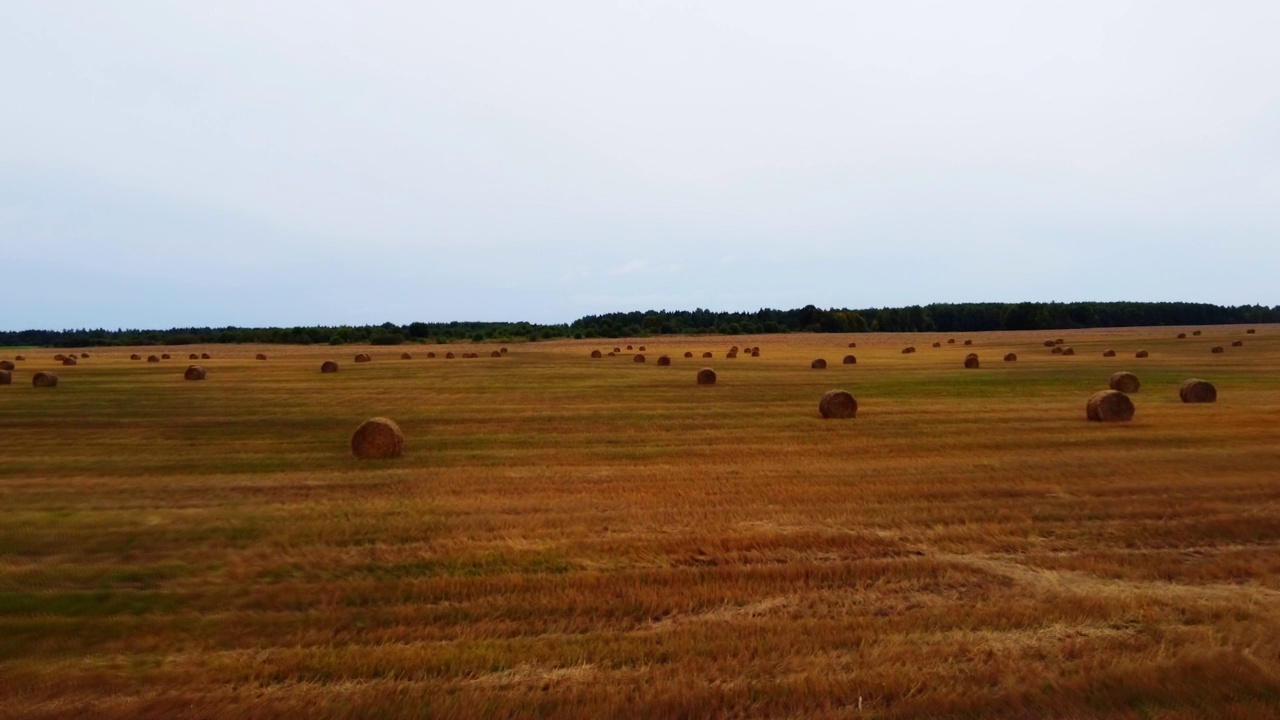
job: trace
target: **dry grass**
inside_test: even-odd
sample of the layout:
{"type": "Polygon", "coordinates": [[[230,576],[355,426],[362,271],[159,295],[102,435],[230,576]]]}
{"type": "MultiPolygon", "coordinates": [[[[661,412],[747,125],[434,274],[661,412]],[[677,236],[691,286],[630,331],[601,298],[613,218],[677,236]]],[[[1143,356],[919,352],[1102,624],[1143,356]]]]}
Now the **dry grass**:
{"type": "MultiPolygon", "coordinates": [[[[844,348],[849,337],[805,335],[705,340],[705,347],[764,344],[768,357],[723,368],[717,386],[692,391],[698,361],[681,358],[687,338],[647,338],[648,350],[672,357],[673,373],[623,357],[592,361],[588,342],[522,344],[502,363],[371,363],[330,378],[314,371],[330,348],[215,347],[202,384],[127,357],[150,348],[99,350],[52,391],[35,391],[28,378],[48,360],[19,367],[14,386],[0,388],[0,680],[0,718],[277,717],[1199,718],[1274,718],[1280,708],[1280,472],[1280,328],[1262,327],[1245,348],[1218,357],[1173,336],[1174,328],[1069,333],[1076,357],[1051,357],[1032,334],[974,334],[974,350],[993,357],[1017,351],[1021,360],[966,373],[961,346],[904,356],[901,347],[933,338],[859,335],[858,366],[812,373],[805,361],[844,348]],[[1119,425],[1086,423],[1082,405],[1121,366],[1100,354],[1108,347],[1129,358],[1148,347],[1135,421],[1119,425]],[[349,434],[363,419],[395,418],[407,436],[404,457],[372,465],[350,457],[349,434]],[[823,423],[814,405],[834,374],[846,377],[860,402],[857,421],[823,423]],[[1192,376],[1215,383],[1218,403],[1181,404],[1178,383],[1192,376]]],[[[1205,338],[1228,343],[1241,328],[1204,328],[1205,338]]]]}

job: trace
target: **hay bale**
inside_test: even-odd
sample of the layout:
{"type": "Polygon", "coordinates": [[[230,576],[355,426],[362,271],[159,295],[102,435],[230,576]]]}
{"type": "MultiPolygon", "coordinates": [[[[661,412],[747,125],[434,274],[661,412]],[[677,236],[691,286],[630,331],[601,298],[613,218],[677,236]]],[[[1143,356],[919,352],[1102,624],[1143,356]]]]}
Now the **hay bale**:
{"type": "Polygon", "coordinates": [[[1211,349],[1211,353],[1216,354],[1221,354],[1225,352],[1224,346],[1213,346],[1211,349]]]}
{"type": "Polygon", "coordinates": [[[163,360],[167,360],[171,359],[171,355],[166,353],[161,355],[161,359],[163,360]]]}
{"type": "Polygon", "coordinates": [[[847,365],[854,365],[857,361],[855,355],[845,355],[842,361],[842,364],[847,365]]]}
{"type": "Polygon", "coordinates": [[[412,354],[411,354],[407,352],[403,352],[400,357],[401,360],[412,360],[413,358],[412,354]]]}
{"type": "Polygon", "coordinates": [[[1149,357],[1149,352],[1145,350],[1141,350],[1135,353],[1135,358],[1144,359],[1149,357]]]}
{"type": "Polygon", "coordinates": [[[621,352],[621,350],[619,347],[615,347],[612,352],[616,354],[621,352]]]}
{"type": "Polygon", "coordinates": [[[739,352],[739,347],[735,345],[730,348],[729,352],[735,353],[739,352]]]}
{"type": "Polygon", "coordinates": [[[1112,357],[1116,357],[1116,351],[1112,349],[1109,349],[1103,352],[1103,357],[1111,358],[1112,357]]]}
{"type": "Polygon", "coordinates": [[[607,354],[609,358],[610,357],[615,357],[616,355],[616,353],[611,351],[607,354]]]}
{"type": "Polygon", "coordinates": [[[932,344],[933,349],[934,348],[939,348],[941,347],[941,343],[936,341],[932,344]]]}
{"type": "Polygon", "coordinates": [[[262,353],[258,353],[255,357],[256,360],[263,361],[267,360],[267,356],[266,355],[262,353]]]}
{"type": "Polygon", "coordinates": [[[504,347],[499,348],[499,354],[504,355],[508,354],[508,348],[504,347]]]}
{"type": "Polygon", "coordinates": [[[657,361],[657,366],[670,366],[672,360],[666,355],[661,355],[657,361]]]}
{"type": "Polygon", "coordinates": [[[188,381],[200,381],[206,379],[206,372],[204,368],[198,365],[190,365],[186,370],[184,374],[184,379],[188,381]]]}
{"type": "Polygon", "coordinates": [[[200,358],[200,359],[204,360],[208,360],[211,359],[211,355],[209,353],[205,352],[206,353],[201,353],[200,358]]]}
{"type": "Polygon", "coordinates": [[[83,352],[79,355],[81,359],[87,359],[91,356],[87,353],[83,352]]]}
{"type": "Polygon", "coordinates": [[[1197,331],[1193,331],[1192,335],[1195,336],[1201,336],[1201,334],[1202,334],[1200,330],[1195,330],[1197,331]]]}
{"type": "Polygon", "coordinates": [[[1232,342],[1232,347],[1243,347],[1244,343],[1242,340],[1237,340],[1232,342]]]}
{"type": "Polygon", "coordinates": [[[814,359],[811,363],[811,369],[826,369],[827,365],[825,359],[820,358],[814,359]]]}
{"type": "Polygon", "coordinates": [[[1140,388],[1140,382],[1137,376],[1129,372],[1121,372],[1113,373],[1109,379],[1109,388],[1123,393],[1130,394],[1138,392],[1140,388]]]}
{"type": "Polygon", "coordinates": [[[446,353],[445,358],[446,359],[454,359],[455,357],[455,353],[450,351],[446,353]]]}
{"type": "Polygon", "coordinates": [[[198,355],[194,353],[190,353],[188,357],[189,360],[196,360],[200,359],[198,355]]]}
{"type": "Polygon", "coordinates": [[[10,370],[6,370],[0,369],[0,385],[12,385],[12,373],[10,370]]]}
{"type": "Polygon", "coordinates": [[[53,360],[56,362],[61,362],[66,359],[66,355],[60,353],[54,355],[53,360]]]}
{"type": "Polygon", "coordinates": [[[846,346],[849,348],[856,348],[857,344],[856,342],[851,342],[846,346]]]}
{"type": "Polygon", "coordinates": [[[1188,379],[1180,385],[1179,396],[1183,403],[1216,403],[1217,395],[1215,386],[1206,381],[1198,379],[1188,379]]]}
{"type": "Polygon", "coordinates": [[[372,361],[371,355],[367,353],[359,353],[354,356],[354,362],[359,363],[367,363],[372,361]]]}
{"type": "Polygon", "coordinates": [[[1057,355],[1061,355],[1063,352],[1063,348],[1055,345],[1051,351],[1051,354],[1057,355]]]}
{"type": "Polygon", "coordinates": [[[20,355],[16,355],[14,359],[17,362],[22,362],[26,360],[25,356],[20,355]]]}
{"type": "Polygon", "coordinates": [[[326,374],[335,373],[339,371],[339,364],[335,361],[329,360],[322,363],[320,372],[326,374]]]}
{"type": "Polygon", "coordinates": [[[916,352],[916,348],[912,346],[908,346],[901,351],[902,354],[911,354],[916,352]]]}
{"type": "Polygon", "coordinates": [[[713,357],[713,353],[709,351],[703,353],[702,358],[705,359],[709,359],[713,357]]]}
{"type": "Polygon", "coordinates": [[[642,345],[637,348],[638,352],[644,352],[646,351],[646,347],[642,345]]]}
{"type": "Polygon", "coordinates": [[[829,390],[821,396],[819,403],[819,412],[824,419],[855,419],[858,407],[856,399],[848,392],[841,390],[829,390]]]}
{"type": "Polygon", "coordinates": [[[717,378],[715,371],[710,368],[702,368],[697,372],[696,380],[698,385],[712,385],[716,384],[717,378]]]}
{"type": "Polygon", "coordinates": [[[62,366],[73,366],[77,365],[77,359],[73,356],[66,356],[62,362],[62,366]]]}
{"type": "Polygon", "coordinates": [[[1062,338],[1056,338],[1054,341],[1055,345],[1064,345],[1066,341],[1062,338]]]}
{"type": "Polygon", "coordinates": [[[352,453],[359,459],[385,459],[399,457],[403,452],[404,438],[402,431],[394,421],[386,418],[378,417],[366,421],[357,428],[351,439],[352,453]]]}
{"type": "Polygon", "coordinates": [[[694,356],[692,352],[687,350],[684,354],[684,358],[689,359],[693,358],[694,356]]]}
{"type": "Polygon", "coordinates": [[[437,354],[433,351],[431,351],[426,354],[426,358],[429,359],[435,359],[437,354]]]}
{"type": "Polygon", "coordinates": [[[501,358],[502,354],[500,350],[493,350],[495,351],[491,351],[490,357],[493,358],[501,358]]]}
{"type": "Polygon", "coordinates": [[[633,363],[645,363],[645,356],[642,354],[636,354],[633,358],[633,363]]]}
{"type": "Polygon", "coordinates": [[[737,352],[732,350],[727,353],[726,354],[726,358],[729,359],[736,359],[737,357],[737,352]]]}
{"type": "Polygon", "coordinates": [[[8,371],[12,371],[16,369],[16,367],[14,363],[8,360],[0,361],[0,370],[8,371]]]}
{"type": "Polygon", "coordinates": [[[58,383],[58,378],[55,373],[47,372],[37,372],[33,377],[32,381],[33,387],[40,388],[49,388],[56,387],[58,383]]]}
{"type": "Polygon", "coordinates": [[[627,345],[626,348],[628,351],[633,350],[633,346],[631,345],[627,345]]]}
{"type": "Polygon", "coordinates": [[[132,354],[131,353],[130,360],[137,361],[142,359],[140,355],[136,354],[132,354]]]}
{"type": "Polygon", "coordinates": [[[1126,422],[1133,419],[1135,412],[1135,407],[1132,401],[1125,393],[1114,390],[1104,390],[1096,393],[1089,398],[1086,407],[1086,415],[1088,420],[1098,422],[1126,422]]]}
{"type": "Polygon", "coordinates": [[[754,348],[751,353],[751,357],[758,357],[760,356],[760,352],[758,348],[754,348]]]}
{"type": "Polygon", "coordinates": [[[599,359],[603,358],[603,353],[599,350],[592,350],[590,357],[593,359],[599,359]]]}
{"type": "Polygon", "coordinates": [[[1065,356],[1073,356],[1075,353],[1073,347],[1064,347],[1061,354],[1065,356]]]}
{"type": "Polygon", "coordinates": [[[976,354],[970,353],[964,358],[964,368],[969,369],[978,369],[980,366],[979,359],[976,354]]]}
{"type": "Polygon", "coordinates": [[[146,362],[153,363],[160,363],[160,358],[155,355],[149,355],[146,362]]]}
{"type": "Polygon", "coordinates": [[[1176,339],[1186,339],[1187,336],[1186,333],[1178,333],[1176,337],[1176,339]]]}
{"type": "Polygon", "coordinates": [[[1004,355],[1003,361],[1008,362],[1013,362],[1017,361],[1017,355],[1011,352],[1004,355]]]}
{"type": "Polygon", "coordinates": [[[950,338],[947,340],[947,344],[955,344],[956,340],[954,338],[950,338]]]}
{"type": "Polygon", "coordinates": [[[1045,340],[1043,343],[1044,347],[1052,347],[1056,344],[1054,340],[1050,339],[1051,340],[1045,340]]]}
{"type": "Polygon", "coordinates": [[[974,343],[972,340],[965,340],[963,344],[966,346],[970,346],[974,343]]]}
{"type": "Polygon", "coordinates": [[[1246,334],[1256,334],[1256,329],[1251,328],[1246,330],[1246,334]]]}

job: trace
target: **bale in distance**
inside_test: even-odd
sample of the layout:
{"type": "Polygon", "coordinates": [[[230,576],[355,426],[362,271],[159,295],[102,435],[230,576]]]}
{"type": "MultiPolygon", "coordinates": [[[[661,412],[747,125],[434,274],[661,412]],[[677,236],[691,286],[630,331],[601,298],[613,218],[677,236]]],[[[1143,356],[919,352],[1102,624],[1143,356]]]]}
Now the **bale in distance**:
{"type": "Polygon", "coordinates": [[[1089,398],[1086,407],[1086,415],[1088,420],[1098,422],[1126,422],[1133,419],[1135,412],[1135,407],[1132,401],[1125,393],[1114,390],[1106,390],[1097,392],[1089,398]]]}
{"type": "Polygon", "coordinates": [[[849,365],[854,365],[857,361],[855,355],[845,355],[842,361],[842,364],[849,365]]]}
{"type": "Polygon", "coordinates": [[[1201,334],[1202,334],[1200,330],[1195,330],[1197,331],[1193,331],[1192,335],[1195,336],[1201,336],[1201,334]]]}
{"type": "Polygon", "coordinates": [[[81,359],[86,359],[90,358],[90,356],[87,352],[83,352],[79,355],[81,359]]]}
{"type": "Polygon", "coordinates": [[[911,354],[916,352],[916,349],[912,346],[908,346],[901,351],[902,354],[911,354]]]}
{"type": "Polygon", "coordinates": [[[167,360],[171,359],[171,358],[170,354],[166,353],[165,353],[161,355],[161,359],[163,360],[167,360]]]}
{"type": "Polygon", "coordinates": [[[64,358],[62,362],[62,366],[75,366],[78,362],[75,356],[69,356],[64,358]]]}
{"type": "Polygon", "coordinates": [[[964,343],[965,346],[971,346],[973,343],[973,341],[971,340],[965,340],[964,343]]]}
{"type": "Polygon", "coordinates": [[[616,353],[620,353],[621,351],[622,350],[618,347],[614,347],[612,352],[616,353]]]}
{"type": "Polygon", "coordinates": [[[939,348],[941,347],[941,343],[936,341],[932,344],[933,349],[934,348],[939,348]]]}
{"type": "Polygon", "coordinates": [[[412,360],[414,356],[408,352],[403,352],[400,357],[401,360],[412,360]]]}
{"type": "Polygon", "coordinates": [[[508,354],[508,348],[504,347],[499,348],[499,354],[504,355],[508,354]]]}
{"type": "Polygon", "coordinates": [[[370,354],[366,353],[359,353],[354,356],[354,362],[359,363],[364,363],[371,362],[372,358],[370,354]]]}
{"type": "Polygon", "coordinates": [[[1116,357],[1116,351],[1112,349],[1109,349],[1103,352],[1103,357],[1116,357]]]}
{"type": "Polygon", "coordinates": [[[760,353],[759,348],[754,348],[751,353],[751,357],[759,357],[760,353]]]}
{"type": "Polygon", "coordinates": [[[713,353],[709,351],[707,351],[703,353],[702,358],[705,359],[709,359],[713,357],[713,353]]]}
{"type": "Polygon", "coordinates": [[[12,372],[9,370],[0,369],[0,385],[12,385],[12,372]]]}
{"type": "Polygon", "coordinates": [[[683,354],[686,359],[690,359],[694,357],[693,353],[691,351],[687,351],[683,354]]]}
{"type": "Polygon", "coordinates": [[[1200,379],[1188,379],[1181,384],[1179,393],[1182,403],[1216,403],[1217,395],[1215,386],[1208,382],[1200,379]]]}
{"type": "Polygon", "coordinates": [[[980,366],[979,359],[976,354],[971,353],[964,358],[964,368],[969,369],[978,369],[980,366]]]}
{"type": "Polygon", "coordinates": [[[321,368],[321,373],[324,374],[335,373],[339,371],[339,366],[337,362],[329,360],[322,363],[321,368]]]}
{"type": "Polygon", "coordinates": [[[495,351],[491,351],[490,357],[493,358],[501,358],[502,354],[500,350],[493,350],[495,351]]]}
{"type": "Polygon", "coordinates": [[[358,427],[351,439],[352,453],[359,459],[386,459],[398,457],[402,454],[404,442],[403,432],[395,422],[387,418],[377,417],[366,421],[358,427]]]}
{"type": "Polygon", "coordinates": [[[657,366],[671,366],[671,359],[666,355],[661,355],[657,360],[657,366]]]}
{"type": "Polygon", "coordinates": [[[1043,344],[1045,348],[1046,347],[1052,347],[1056,344],[1054,340],[1050,339],[1051,340],[1045,340],[1043,344]]]}
{"type": "Polygon", "coordinates": [[[1055,345],[1051,351],[1051,354],[1057,355],[1061,355],[1063,352],[1063,348],[1055,345]]]}
{"type": "Polygon", "coordinates": [[[263,361],[267,360],[267,356],[266,355],[262,353],[258,353],[255,357],[256,360],[263,361]]]}
{"type": "Polygon", "coordinates": [[[638,352],[644,352],[646,351],[646,347],[642,345],[637,348],[638,352]]]}
{"type": "Polygon", "coordinates": [[[856,417],[858,406],[856,399],[848,392],[841,390],[829,390],[821,396],[819,403],[819,412],[824,419],[851,419],[856,417]]]}
{"type": "Polygon", "coordinates": [[[1244,343],[1242,340],[1237,340],[1232,342],[1232,347],[1243,347],[1244,343]]]}
{"type": "Polygon", "coordinates": [[[160,358],[155,355],[150,355],[147,359],[147,363],[160,363],[160,358]]]}
{"type": "Polygon", "coordinates": [[[851,342],[846,346],[849,348],[856,348],[857,344],[856,342],[851,342]]]}
{"type": "Polygon", "coordinates": [[[1256,329],[1251,328],[1246,330],[1246,334],[1256,334],[1256,329]]]}
{"type": "Polygon", "coordinates": [[[633,363],[644,363],[646,360],[644,354],[636,354],[633,358],[633,363]]]}
{"type": "Polygon", "coordinates": [[[140,355],[136,354],[131,354],[130,356],[130,360],[137,361],[142,359],[140,355]]]}
{"type": "Polygon", "coordinates": [[[453,359],[456,357],[454,352],[447,352],[445,356],[445,359],[453,359]]]}
{"type": "Polygon", "coordinates": [[[53,360],[56,362],[61,362],[66,359],[66,355],[60,353],[54,355],[53,360]]]}
{"type": "Polygon", "coordinates": [[[188,357],[189,360],[196,360],[200,359],[198,355],[194,353],[190,353],[188,357]]]}
{"type": "Polygon", "coordinates": [[[0,370],[8,371],[12,371],[16,369],[16,367],[14,363],[8,360],[0,361],[0,370]]]}
{"type": "Polygon", "coordinates": [[[1135,354],[1135,358],[1144,359],[1149,357],[1149,352],[1145,350],[1140,350],[1135,354]]]}
{"type": "Polygon", "coordinates": [[[16,355],[14,359],[17,362],[22,362],[26,360],[25,356],[20,355],[16,355]]]}
{"type": "Polygon", "coordinates": [[[696,378],[697,385],[715,385],[717,378],[717,376],[714,370],[710,368],[703,368],[698,371],[696,378]]]}
{"type": "Polygon", "coordinates": [[[607,354],[609,358],[610,357],[615,357],[616,355],[616,353],[611,351],[607,354]]]}
{"type": "Polygon", "coordinates": [[[432,351],[426,354],[427,359],[435,359],[437,354],[433,351],[432,351]]]}
{"type": "Polygon", "coordinates": [[[208,360],[211,359],[211,355],[209,353],[205,352],[200,354],[200,359],[204,360],[208,360]]]}
{"type": "Polygon", "coordinates": [[[820,358],[814,359],[811,363],[811,369],[826,369],[827,365],[825,359],[820,358]]]}
{"type": "Polygon", "coordinates": [[[1017,354],[1010,352],[1005,355],[1003,359],[1006,362],[1013,362],[1017,361],[1017,354]]]}
{"type": "Polygon", "coordinates": [[[1221,354],[1225,352],[1224,346],[1213,346],[1211,349],[1211,353],[1216,354],[1221,354]]]}
{"type": "Polygon", "coordinates": [[[631,345],[627,345],[626,348],[628,351],[633,350],[633,346],[631,345]]]}
{"type": "Polygon", "coordinates": [[[955,344],[956,340],[954,338],[950,338],[947,340],[947,344],[955,344]]]}
{"type": "Polygon", "coordinates": [[[1062,350],[1062,355],[1067,356],[1073,356],[1075,353],[1073,347],[1063,347],[1062,350]]]}
{"type": "Polygon", "coordinates": [[[1140,388],[1140,382],[1137,376],[1132,373],[1121,371],[1111,375],[1109,379],[1109,389],[1129,394],[1138,392],[1140,388]]]}
{"type": "Polygon", "coordinates": [[[726,354],[726,358],[729,359],[736,359],[737,357],[737,352],[732,350],[727,353],[726,354]]]}
{"type": "Polygon", "coordinates": [[[735,345],[733,345],[728,352],[735,353],[739,352],[739,347],[735,345]]]}
{"type": "Polygon", "coordinates": [[[40,388],[49,388],[56,387],[58,383],[58,378],[56,374],[49,372],[37,372],[33,377],[32,381],[33,387],[40,388]]]}
{"type": "Polygon", "coordinates": [[[1176,339],[1186,339],[1187,336],[1186,333],[1178,333],[1176,337],[1176,339]]]}
{"type": "Polygon", "coordinates": [[[592,351],[590,357],[593,359],[600,359],[603,357],[603,353],[598,349],[592,351]]]}
{"type": "Polygon", "coordinates": [[[186,370],[184,374],[184,379],[188,381],[200,381],[206,379],[206,372],[204,368],[198,365],[190,365],[186,370]]]}
{"type": "Polygon", "coordinates": [[[1057,338],[1053,341],[1055,345],[1064,345],[1066,341],[1062,338],[1057,338]]]}

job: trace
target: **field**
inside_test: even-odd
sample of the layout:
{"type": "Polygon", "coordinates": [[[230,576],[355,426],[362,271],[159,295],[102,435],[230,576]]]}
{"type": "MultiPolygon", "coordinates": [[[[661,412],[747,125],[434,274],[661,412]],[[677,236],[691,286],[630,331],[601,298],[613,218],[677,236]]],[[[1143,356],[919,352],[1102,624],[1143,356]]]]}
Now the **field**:
{"type": "Polygon", "coordinates": [[[175,359],[156,364],[127,359],[162,349],[92,348],[77,367],[57,367],[51,349],[0,350],[0,359],[26,354],[0,399],[0,717],[392,718],[396,717],[1079,718],[1274,718],[1280,715],[1280,326],[1203,328],[1204,336],[1174,340],[1178,328],[956,335],[801,335],[520,343],[495,360],[490,347],[165,347],[175,359]],[[350,457],[349,437],[359,422],[379,414],[397,420],[408,438],[402,459],[361,462],[350,457]],[[1133,423],[1086,423],[1085,402],[1118,369],[1140,375],[1133,423]],[[816,401],[829,388],[849,389],[860,402],[857,420],[821,420],[816,401]],[[1207,406],[1179,403],[1178,383],[1193,376],[1214,382],[1220,401],[1207,406]],[[183,382],[190,352],[210,352],[207,381],[183,382]],[[57,389],[31,388],[33,370],[57,371],[57,389]],[[1061,335],[1077,355],[1053,356],[1042,340],[1061,335]],[[724,358],[729,345],[761,346],[761,357],[724,358]],[[718,385],[695,386],[696,369],[716,368],[718,385]],[[479,359],[425,359],[448,350],[482,352],[479,359]],[[626,344],[647,345],[648,363],[633,363],[626,344]],[[620,357],[591,360],[589,351],[618,345],[620,357]],[[980,370],[960,367],[969,351],[980,354],[980,370]],[[318,372],[329,357],[343,364],[337,375],[318,372]]]}

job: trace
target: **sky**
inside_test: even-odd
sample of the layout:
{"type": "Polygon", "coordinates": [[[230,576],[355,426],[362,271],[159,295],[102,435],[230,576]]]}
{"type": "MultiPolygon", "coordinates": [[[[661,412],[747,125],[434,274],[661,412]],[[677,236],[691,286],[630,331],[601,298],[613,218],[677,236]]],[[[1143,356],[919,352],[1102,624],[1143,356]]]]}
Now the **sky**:
{"type": "Polygon", "coordinates": [[[586,314],[655,309],[855,308],[970,301],[1158,300],[1277,305],[1280,299],[1280,4],[1272,0],[1206,1],[682,1],[434,2],[45,0],[4,4],[0,25],[0,329],[299,325],[466,320],[567,322],[586,314]]]}

